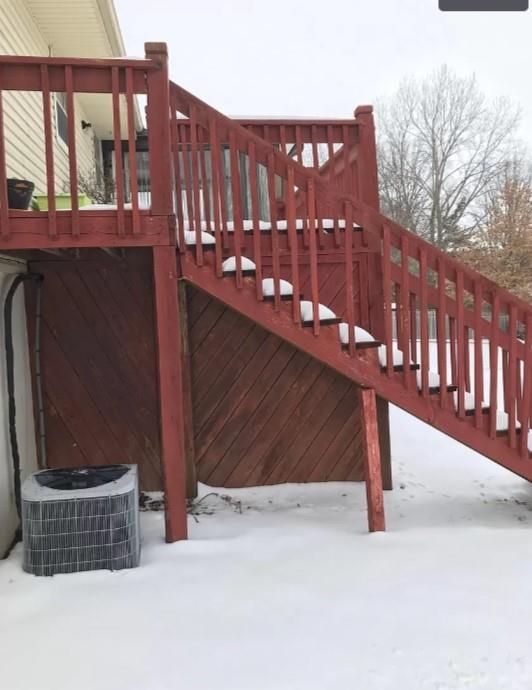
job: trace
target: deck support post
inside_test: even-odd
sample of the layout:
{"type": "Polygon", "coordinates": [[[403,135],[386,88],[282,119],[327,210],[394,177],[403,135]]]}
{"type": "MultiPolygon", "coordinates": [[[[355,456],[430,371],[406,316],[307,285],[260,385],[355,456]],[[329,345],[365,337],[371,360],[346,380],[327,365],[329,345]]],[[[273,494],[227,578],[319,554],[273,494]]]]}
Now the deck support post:
{"type": "Polygon", "coordinates": [[[375,390],[370,388],[360,388],[364,464],[368,514],[368,526],[370,532],[385,531],[384,500],[383,491],[378,423],[376,399],[375,390]]]}
{"type": "Polygon", "coordinates": [[[157,364],[159,391],[161,457],[165,496],[166,542],[172,542],[187,538],[186,481],[185,423],[180,326],[180,316],[177,279],[178,275],[176,251],[175,246],[155,246],[153,250],[153,266],[155,309],[157,344],[157,364]]]}
{"type": "Polygon", "coordinates": [[[186,478],[186,491],[187,499],[197,498],[198,492],[193,421],[192,388],[190,357],[190,347],[188,321],[187,290],[186,282],[181,278],[178,283],[181,348],[181,362],[183,385],[184,442],[185,446],[186,478]]]}

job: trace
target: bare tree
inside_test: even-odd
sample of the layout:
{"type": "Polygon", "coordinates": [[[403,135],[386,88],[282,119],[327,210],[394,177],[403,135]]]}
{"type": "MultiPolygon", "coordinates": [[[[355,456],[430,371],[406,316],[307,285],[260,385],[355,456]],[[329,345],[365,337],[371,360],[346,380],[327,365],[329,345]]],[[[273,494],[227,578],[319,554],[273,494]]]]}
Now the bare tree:
{"type": "Polygon", "coordinates": [[[451,249],[464,244],[479,227],[486,198],[493,189],[514,147],[513,137],[519,121],[519,109],[501,99],[490,102],[480,90],[474,76],[463,78],[456,75],[446,66],[442,66],[423,80],[406,79],[390,99],[377,105],[378,149],[383,211],[395,220],[444,249],[451,249]]]}
{"type": "Polygon", "coordinates": [[[475,236],[471,246],[456,252],[459,258],[516,294],[527,300],[532,300],[532,172],[528,163],[521,161],[514,161],[507,165],[500,178],[499,185],[491,194],[486,207],[486,224],[475,236]]]}

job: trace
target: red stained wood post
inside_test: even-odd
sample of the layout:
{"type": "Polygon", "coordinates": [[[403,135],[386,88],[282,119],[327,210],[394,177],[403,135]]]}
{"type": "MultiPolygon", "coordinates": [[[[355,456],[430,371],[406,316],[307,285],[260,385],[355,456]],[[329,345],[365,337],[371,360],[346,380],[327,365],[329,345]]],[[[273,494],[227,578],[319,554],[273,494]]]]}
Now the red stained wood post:
{"type": "MultiPolygon", "coordinates": [[[[359,150],[357,162],[358,180],[358,195],[361,201],[378,211],[380,210],[375,127],[373,113],[373,107],[369,105],[360,105],[354,112],[355,119],[358,125],[359,137],[359,150]]],[[[384,302],[382,257],[378,254],[370,254],[368,258],[369,280],[369,295],[370,329],[373,336],[382,341],[385,337],[384,318],[384,302]]]]}
{"type": "Polygon", "coordinates": [[[146,43],[145,47],[146,57],[158,63],[159,68],[148,72],[147,90],[148,94],[147,115],[151,189],[151,216],[166,216],[168,225],[168,246],[153,247],[154,296],[155,301],[161,442],[161,454],[166,503],[166,542],[187,538],[186,485],[187,480],[185,438],[186,421],[184,406],[187,399],[184,388],[182,345],[180,330],[180,311],[177,280],[179,273],[177,259],[175,225],[173,221],[172,174],[170,123],[170,102],[168,72],[168,56],[166,43],[146,43]]]}
{"type": "MultiPolygon", "coordinates": [[[[171,137],[170,132],[170,105],[168,63],[168,51],[165,43],[145,43],[145,56],[159,64],[159,69],[147,71],[147,86],[148,98],[146,111],[147,117],[151,196],[151,216],[170,216],[173,212],[172,183],[171,137]]],[[[169,243],[176,243],[174,224],[169,221],[169,243]]]]}
{"type": "Polygon", "coordinates": [[[166,541],[171,542],[187,538],[186,490],[187,474],[186,467],[184,403],[185,397],[182,364],[182,347],[180,333],[180,314],[177,277],[178,277],[176,248],[172,246],[153,247],[153,264],[157,346],[157,365],[158,373],[161,440],[161,454],[166,506],[165,518],[166,522],[166,541]]]}
{"type": "Polygon", "coordinates": [[[362,417],[362,428],[365,477],[368,512],[368,526],[370,532],[385,531],[384,499],[383,492],[381,462],[377,410],[375,390],[370,388],[361,388],[360,393],[362,417]]]}

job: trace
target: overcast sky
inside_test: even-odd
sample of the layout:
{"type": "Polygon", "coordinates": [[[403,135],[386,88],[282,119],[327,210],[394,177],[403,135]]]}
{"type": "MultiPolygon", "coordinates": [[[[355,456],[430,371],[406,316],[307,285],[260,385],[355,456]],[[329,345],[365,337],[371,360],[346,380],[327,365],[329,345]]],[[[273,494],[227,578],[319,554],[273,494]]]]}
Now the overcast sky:
{"type": "Polygon", "coordinates": [[[450,64],[461,76],[476,73],[481,87],[489,96],[506,96],[523,106],[522,136],[532,147],[532,91],[530,83],[532,60],[532,12],[484,13],[443,13],[438,10],[438,0],[169,0],[115,0],[128,55],[142,56],[144,41],[165,41],[169,45],[171,78],[228,115],[324,116],[350,117],[357,104],[370,103],[394,91],[401,79],[408,75],[423,75],[442,63],[450,64]]]}

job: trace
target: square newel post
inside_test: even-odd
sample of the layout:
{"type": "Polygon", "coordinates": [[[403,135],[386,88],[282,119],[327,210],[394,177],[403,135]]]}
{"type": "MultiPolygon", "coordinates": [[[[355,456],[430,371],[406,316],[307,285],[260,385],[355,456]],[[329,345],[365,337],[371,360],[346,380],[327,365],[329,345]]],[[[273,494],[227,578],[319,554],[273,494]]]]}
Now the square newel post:
{"type": "MultiPolygon", "coordinates": [[[[377,211],[380,210],[376,138],[372,105],[363,105],[356,108],[355,113],[355,120],[359,126],[359,145],[357,166],[358,176],[358,193],[361,201],[377,211]]],[[[369,283],[368,287],[370,330],[374,337],[382,341],[384,340],[384,306],[382,256],[378,253],[369,253],[368,258],[368,265],[369,283]]]]}
{"type": "Polygon", "coordinates": [[[168,51],[165,43],[145,43],[145,57],[155,62],[155,68],[147,71],[147,102],[146,113],[148,133],[149,164],[150,174],[150,212],[152,216],[165,216],[169,218],[168,239],[170,244],[176,243],[175,230],[175,224],[169,219],[173,212],[171,137],[170,130],[170,95],[168,65],[168,51]]]}
{"type": "Polygon", "coordinates": [[[384,501],[381,462],[377,408],[375,390],[368,388],[360,388],[363,445],[365,478],[368,513],[368,526],[370,532],[385,531],[384,501]]]}

